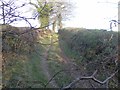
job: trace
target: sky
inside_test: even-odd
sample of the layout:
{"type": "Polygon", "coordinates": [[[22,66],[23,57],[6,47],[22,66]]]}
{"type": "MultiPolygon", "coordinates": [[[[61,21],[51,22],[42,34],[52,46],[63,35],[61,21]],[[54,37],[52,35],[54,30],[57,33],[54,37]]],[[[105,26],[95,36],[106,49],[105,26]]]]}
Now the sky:
{"type": "MultiPolygon", "coordinates": [[[[113,19],[118,20],[118,1],[120,0],[73,0],[70,2],[74,2],[76,7],[73,14],[73,19],[72,17],[70,21],[66,21],[65,24],[66,27],[72,26],[75,27],[80,27],[92,29],[106,29],[108,30],[110,26],[109,27],[110,23],[109,21],[113,19]]],[[[117,27],[115,28],[114,26],[114,30],[115,30],[119,29],[117,27]]]]}
{"type": "MultiPolygon", "coordinates": [[[[93,29],[105,29],[109,30],[110,26],[110,22],[109,21],[114,19],[117,20],[118,20],[118,1],[120,0],[66,0],[71,3],[72,3],[74,7],[73,8],[70,18],[70,19],[63,22],[65,28],[66,27],[75,27],[93,29]]],[[[33,21],[33,19],[31,22],[33,26],[39,26],[38,21],[38,20],[33,21]]],[[[17,23],[14,25],[19,26],[25,26],[26,24],[22,22],[17,23]]],[[[115,27],[114,26],[114,30],[116,30],[119,28],[115,27]]],[[[26,14],[26,16],[30,16],[30,14],[26,14]]],[[[31,10],[33,9],[28,9],[31,10]]],[[[27,1],[29,0],[25,0],[27,1]]],[[[23,11],[22,9],[21,11],[23,11]]]]}

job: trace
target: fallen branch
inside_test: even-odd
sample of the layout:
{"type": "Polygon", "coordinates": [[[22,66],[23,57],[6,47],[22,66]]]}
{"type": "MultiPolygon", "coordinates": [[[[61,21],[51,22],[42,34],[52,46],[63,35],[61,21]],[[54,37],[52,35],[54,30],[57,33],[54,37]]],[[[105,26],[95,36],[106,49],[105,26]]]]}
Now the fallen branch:
{"type": "Polygon", "coordinates": [[[71,88],[77,83],[81,80],[87,80],[91,79],[96,82],[100,84],[104,84],[108,82],[108,80],[110,80],[118,71],[118,70],[115,72],[113,74],[103,81],[101,81],[95,78],[95,74],[97,73],[97,69],[91,76],[85,77],[79,77],[68,85],[62,88],[62,90],[68,89],[71,88]]]}
{"type": "Polygon", "coordinates": [[[114,76],[118,71],[117,69],[117,71],[113,73],[113,74],[103,81],[101,81],[97,79],[93,76],[91,79],[100,84],[104,84],[114,76]]]}

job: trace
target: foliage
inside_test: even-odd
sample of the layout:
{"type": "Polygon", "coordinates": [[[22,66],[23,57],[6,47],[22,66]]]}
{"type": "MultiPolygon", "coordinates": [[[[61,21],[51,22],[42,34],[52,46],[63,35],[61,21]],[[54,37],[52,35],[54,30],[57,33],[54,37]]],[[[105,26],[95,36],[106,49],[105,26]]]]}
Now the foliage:
{"type": "Polygon", "coordinates": [[[34,44],[36,43],[37,37],[37,35],[36,37],[34,33],[33,37],[30,32],[22,35],[23,34],[19,34],[22,33],[22,27],[21,29],[20,27],[21,30],[18,29],[20,28],[15,27],[8,25],[3,25],[1,26],[2,28],[2,32],[3,30],[2,35],[3,43],[2,41],[3,45],[3,52],[9,52],[7,53],[11,52],[15,52],[18,53],[19,52],[24,53],[22,52],[26,53],[30,53],[33,49],[34,51],[34,44]]]}
{"type": "MultiPolygon", "coordinates": [[[[23,34],[22,33],[21,35],[23,27],[19,29],[19,28],[8,25],[4,25],[0,26],[2,29],[2,44],[3,48],[2,46],[3,61],[2,66],[3,64],[3,86],[6,87],[27,87],[31,85],[32,84],[26,84],[25,80],[29,81],[27,80],[29,77],[29,72],[30,74],[29,70],[32,69],[34,70],[32,71],[34,71],[35,68],[34,68],[36,64],[34,64],[33,60],[39,61],[40,60],[36,57],[38,57],[35,53],[35,48],[34,44],[35,45],[37,41],[37,35],[32,32],[32,36],[30,32],[23,34]],[[16,84],[18,83],[21,82],[21,84],[19,84],[23,86],[19,86],[16,84]],[[27,70],[29,71],[25,71],[26,69],[25,65],[26,67],[27,65],[27,70]],[[28,63],[32,65],[28,66],[28,63]],[[33,36],[34,38],[34,39],[32,38],[33,36]],[[30,62],[32,63],[29,63],[30,62]],[[29,68],[30,67],[32,68],[29,68]]],[[[36,73],[33,72],[34,75],[35,73],[35,78],[36,77],[40,74],[37,72],[36,73]],[[37,73],[37,76],[36,74],[37,73]]]]}
{"type": "MultiPolygon", "coordinates": [[[[59,30],[59,36],[60,42],[62,41],[63,43],[61,47],[65,46],[64,47],[63,51],[67,51],[66,53],[68,53],[68,50],[69,50],[69,54],[66,54],[67,55],[75,59],[76,63],[83,66],[83,68],[86,68],[86,73],[90,75],[94,70],[98,69],[99,71],[98,75],[97,77],[101,80],[103,80],[117,69],[117,62],[118,55],[117,57],[118,51],[118,32],[109,31],[103,30],[93,30],[81,28],[82,29],[76,28],[69,28],[65,29],[59,30]],[[72,55],[70,56],[70,51],[72,55]]],[[[114,77],[115,80],[116,81],[111,83],[110,86],[115,87],[116,87],[117,81],[114,77]],[[114,83],[114,84],[115,85],[111,85],[113,84],[114,83]]]]}
{"type": "MultiPolygon", "coordinates": [[[[4,74],[3,81],[3,86],[7,88],[30,88],[28,87],[35,88],[43,88],[44,86],[51,78],[48,79],[46,76],[42,66],[42,59],[45,58],[44,55],[45,52],[48,47],[48,46],[51,42],[51,33],[48,31],[41,31],[43,32],[39,33],[43,35],[38,39],[37,43],[34,44],[36,45],[34,48],[35,50],[31,52],[31,54],[27,52],[30,49],[28,44],[26,43],[22,43],[23,47],[19,47],[17,49],[17,53],[16,50],[13,52],[12,49],[8,50],[4,50],[3,55],[4,59],[3,76],[4,74]]],[[[53,44],[48,53],[48,60],[47,62],[48,66],[51,76],[52,76],[60,70],[65,68],[63,66],[63,63],[60,62],[61,58],[59,54],[59,50],[57,49],[60,49],[57,41],[54,46],[54,44],[53,44]]],[[[62,72],[56,76],[55,79],[55,80],[59,87],[65,85],[70,82],[70,77],[68,77],[66,72],[62,72]]],[[[19,46],[19,41],[18,43],[17,40],[14,41],[14,39],[17,39],[16,36],[13,40],[12,36],[6,36],[4,40],[4,41],[7,40],[6,42],[9,47],[11,48],[11,46],[16,44],[17,43],[18,45],[19,46]],[[10,38],[8,41],[8,37],[10,38]]],[[[54,34],[53,36],[54,40],[55,40],[59,39],[56,37],[59,35],[54,34]]],[[[46,87],[52,87],[49,83],[46,87]]],[[[21,37],[20,40],[22,40],[21,37]]]]}
{"type": "Polygon", "coordinates": [[[50,15],[52,11],[52,7],[53,7],[52,3],[47,3],[49,2],[37,0],[37,4],[33,3],[30,1],[30,5],[32,5],[36,8],[36,12],[35,10],[34,14],[35,12],[38,13],[38,19],[41,25],[40,26],[40,27],[44,27],[46,28],[48,26],[50,21],[49,22],[50,18],[50,15]],[[46,26],[46,27],[45,27],[45,26],[46,26]]]}
{"type": "Polygon", "coordinates": [[[51,12],[51,8],[52,8],[50,3],[46,3],[46,1],[44,5],[43,2],[38,2],[39,6],[37,9],[37,10],[39,14],[39,20],[41,24],[40,28],[41,27],[48,26],[49,24],[49,16],[51,12]]]}
{"type": "Polygon", "coordinates": [[[71,12],[70,10],[72,10],[71,7],[70,1],[69,3],[65,1],[60,1],[59,3],[59,0],[52,1],[48,0],[48,1],[41,0],[37,0],[37,1],[38,2],[34,3],[30,0],[30,3],[29,4],[34,6],[36,10],[35,9],[33,13],[36,15],[38,15],[38,19],[40,24],[40,27],[49,28],[49,24],[50,26],[52,23],[53,27],[53,30],[55,30],[57,24],[60,30],[61,27],[62,29],[62,20],[68,18],[68,14],[69,16],[71,12]]]}

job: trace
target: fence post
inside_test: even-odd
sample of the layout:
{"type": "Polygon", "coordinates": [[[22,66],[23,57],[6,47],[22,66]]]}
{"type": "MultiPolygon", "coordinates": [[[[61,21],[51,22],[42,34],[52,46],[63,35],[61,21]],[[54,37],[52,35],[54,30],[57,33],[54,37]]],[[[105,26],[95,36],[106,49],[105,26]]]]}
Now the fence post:
{"type": "Polygon", "coordinates": [[[118,3],[118,32],[120,29],[120,0],[118,3]]]}
{"type": "Polygon", "coordinates": [[[0,89],[2,89],[2,25],[0,25],[0,89]]]}

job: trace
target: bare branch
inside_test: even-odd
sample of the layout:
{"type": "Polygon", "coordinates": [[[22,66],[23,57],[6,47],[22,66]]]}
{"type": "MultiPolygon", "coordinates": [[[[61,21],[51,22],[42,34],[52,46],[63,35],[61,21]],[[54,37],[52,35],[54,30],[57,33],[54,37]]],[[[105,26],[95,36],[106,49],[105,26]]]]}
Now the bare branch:
{"type": "Polygon", "coordinates": [[[59,74],[65,70],[61,70],[59,71],[53,75],[53,77],[46,83],[45,87],[47,87],[50,82],[59,74]]]}
{"type": "Polygon", "coordinates": [[[33,31],[37,30],[42,29],[49,26],[53,24],[52,22],[51,24],[49,24],[45,26],[37,28],[32,27],[29,29],[21,33],[18,34],[20,35],[33,31]]]}
{"type": "Polygon", "coordinates": [[[112,74],[110,75],[112,76],[110,76],[106,79],[103,81],[98,80],[94,77],[91,78],[96,82],[100,84],[104,84],[114,76],[118,71],[118,70],[112,74]]]}
{"type": "Polygon", "coordinates": [[[95,78],[95,74],[97,73],[97,69],[91,76],[85,77],[87,76],[81,77],[79,77],[68,85],[62,88],[62,90],[66,89],[71,88],[77,83],[81,80],[87,80],[91,79],[96,82],[100,84],[104,84],[108,82],[108,80],[110,80],[118,71],[118,70],[115,72],[113,74],[103,81],[101,81],[95,78]]]}

